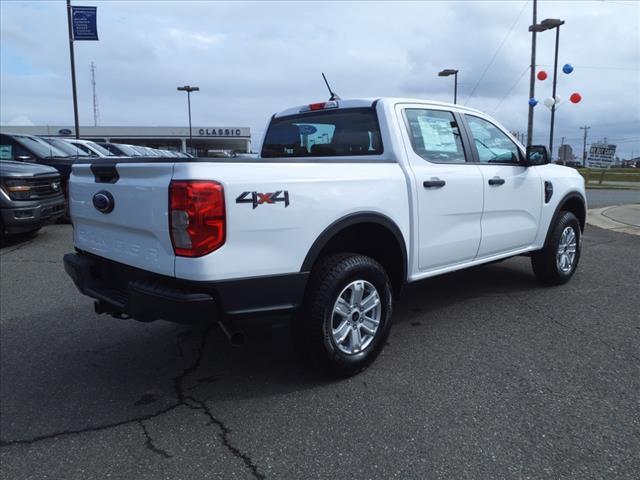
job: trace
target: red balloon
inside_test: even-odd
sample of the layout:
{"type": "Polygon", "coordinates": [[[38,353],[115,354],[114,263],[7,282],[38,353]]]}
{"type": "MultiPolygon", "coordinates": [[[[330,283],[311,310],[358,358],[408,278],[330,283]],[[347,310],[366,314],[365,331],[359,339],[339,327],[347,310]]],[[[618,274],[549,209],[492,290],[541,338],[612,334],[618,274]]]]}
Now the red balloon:
{"type": "Polygon", "coordinates": [[[548,76],[546,72],[547,71],[542,70],[538,72],[537,77],[538,79],[542,81],[546,80],[548,76]]]}
{"type": "Polygon", "coordinates": [[[582,99],[582,97],[578,92],[574,93],[570,96],[570,101],[575,104],[579,103],[582,99]]]}

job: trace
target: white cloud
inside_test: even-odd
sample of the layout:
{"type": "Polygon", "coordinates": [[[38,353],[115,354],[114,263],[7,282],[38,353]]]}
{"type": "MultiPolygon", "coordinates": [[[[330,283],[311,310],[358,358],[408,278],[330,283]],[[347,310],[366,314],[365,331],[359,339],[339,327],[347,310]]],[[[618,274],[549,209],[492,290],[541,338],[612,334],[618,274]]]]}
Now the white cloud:
{"type": "Polygon", "coordinates": [[[20,115],[10,119],[6,124],[8,126],[31,126],[35,125],[28,116],[24,115],[20,115]]]}
{"type": "MultiPolygon", "coordinates": [[[[450,101],[452,97],[452,78],[439,78],[436,73],[443,68],[460,68],[459,98],[464,102],[520,12],[524,11],[468,104],[492,113],[513,131],[526,131],[528,73],[522,74],[529,63],[531,2],[523,9],[524,0],[508,1],[442,2],[168,2],[89,2],[98,4],[99,42],[76,42],[76,57],[81,123],[92,124],[89,61],[96,63],[102,125],[180,125],[186,122],[186,100],[174,88],[185,83],[197,85],[202,89],[192,97],[194,124],[250,126],[255,136],[261,135],[266,119],[277,110],[326,98],[327,93],[319,73],[324,71],[341,97],[410,96],[450,101]]],[[[554,17],[567,20],[561,31],[560,63],[572,62],[576,67],[574,74],[560,76],[558,91],[566,100],[573,91],[579,91],[585,100],[576,106],[565,101],[557,116],[556,133],[579,146],[581,124],[591,124],[590,136],[624,140],[619,149],[640,151],[640,3],[579,1],[539,1],[539,18],[554,17]]],[[[72,114],[65,4],[61,2],[3,2],[0,12],[0,123],[25,114],[37,124],[71,124],[72,114]]],[[[538,35],[538,61],[550,72],[553,59],[553,32],[538,35]]],[[[541,104],[536,109],[536,141],[547,141],[549,114],[541,104]]],[[[550,81],[537,83],[537,97],[541,100],[550,95],[550,81]]]]}

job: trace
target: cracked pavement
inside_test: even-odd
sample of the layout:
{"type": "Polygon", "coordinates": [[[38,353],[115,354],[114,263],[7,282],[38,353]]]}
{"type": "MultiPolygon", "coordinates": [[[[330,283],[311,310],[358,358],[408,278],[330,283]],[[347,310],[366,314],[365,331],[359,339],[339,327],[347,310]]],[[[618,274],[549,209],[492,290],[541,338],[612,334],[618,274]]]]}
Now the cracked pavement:
{"type": "Polygon", "coordinates": [[[169,479],[342,478],[635,478],[640,468],[640,302],[640,238],[589,227],[578,272],[570,284],[550,289],[537,285],[525,257],[430,279],[407,287],[396,306],[395,323],[386,349],[372,367],[355,378],[337,381],[303,367],[295,355],[286,322],[246,321],[247,343],[241,348],[232,348],[217,328],[199,329],[162,322],[147,324],[94,315],[91,300],[79,294],[62,269],[62,254],[72,250],[70,226],[58,225],[47,228],[30,240],[10,244],[0,251],[0,468],[3,479],[165,478],[169,479]]]}

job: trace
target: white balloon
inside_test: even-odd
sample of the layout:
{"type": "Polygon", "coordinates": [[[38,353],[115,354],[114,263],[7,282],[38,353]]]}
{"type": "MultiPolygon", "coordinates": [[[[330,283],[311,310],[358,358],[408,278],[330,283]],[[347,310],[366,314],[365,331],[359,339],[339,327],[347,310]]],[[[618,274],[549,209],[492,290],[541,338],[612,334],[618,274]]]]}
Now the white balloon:
{"type": "Polygon", "coordinates": [[[555,104],[556,106],[562,102],[562,98],[560,96],[556,95],[555,100],[555,104]]]}
{"type": "Polygon", "coordinates": [[[549,97],[550,98],[545,99],[543,103],[544,103],[545,106],[551,109],[553,106],[555,102],[553,98],[549,97]]]}

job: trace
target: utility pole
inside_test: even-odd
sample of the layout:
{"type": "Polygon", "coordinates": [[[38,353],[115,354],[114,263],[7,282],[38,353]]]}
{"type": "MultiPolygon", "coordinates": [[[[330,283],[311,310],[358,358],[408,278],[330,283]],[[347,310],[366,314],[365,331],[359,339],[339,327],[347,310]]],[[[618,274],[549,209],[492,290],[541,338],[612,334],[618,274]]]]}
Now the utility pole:
{"type": "Polygon", "coordinates": [[[93,92],[93,106],[94,126],[98,126],[99,111],[98,106],[98,101],[96,91],[95,68],[96,68],[93,60],[90,64],[91,72],[91,80],[93,92]]]}
{"type": "Polygon", "coordinates": [[[586,153],[587,134],[588,130],[592,127],[586,125],[582,127],[579,129],[584,130],[583,145],[583,166],[586,166],[587,152],[586,153]]]}
{"type": "MultiPolygon", "coordinates": [[[[536,57],[536,31],[532,31],[531,61],[530,66],[530,81],[529,98],[535,98],[535,79],[536,57]]],[[[526,146],[530,146],[532,143],[533,128],[534,112],[534,106],[529,105],[528,114],[527,139],[526,146]]],[[[532,25],[536,25],[537,21],[537,0],[533,0],[533,18],[532,25]]]]}
{"type": "Polygon", "coordinates": [[[553,80],[552,97],[554,102],[551,108],[550,134],[549,147],[551,155],[551,158],[553,158],[553,150],[554,130],[555,118],[556,102],[557,72],[558,67],[559,33],[560,25],[564,24],[564,21],[559,22],[555,28],[556,30],[555,50],[554,67],[554,73],[553,80]]]}

